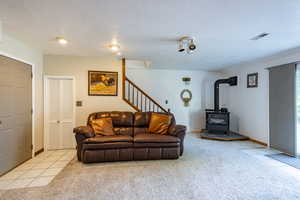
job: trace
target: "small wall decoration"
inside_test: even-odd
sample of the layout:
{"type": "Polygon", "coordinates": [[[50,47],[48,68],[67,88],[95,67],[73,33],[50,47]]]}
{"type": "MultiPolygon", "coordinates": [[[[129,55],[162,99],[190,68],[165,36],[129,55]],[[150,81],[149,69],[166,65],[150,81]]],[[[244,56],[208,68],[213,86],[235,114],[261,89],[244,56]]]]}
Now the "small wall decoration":
{"type": "Polygon", "coordinates": [[[117,96],[118,94],[118,72],[95,71],[88,71],[88,81],[89,79],[88,88],[88,92],[89,96],[117,96]]]}
{"type": "Polygon", "coordinates": [[[183,77],[182,80],[186,85],[189,85],[191,81],[191,78],[189,77],[183,77]]]}
{"type": "Polygon", "coordinates": [[[247,88],[253,88],[258,87],[258,73],[250,73],[252,74],[248,74],[247,77],[247,88]]]}
{"type": "Polygon", "coordinates": [[[189,102],[191,101],[192,97],[192,92],[190,90],[186,89],[182,90],[182,91],[180,95],[181,98],[184,103],[184,106],[187,106],[185,107],[189,106],[189,102]]]}

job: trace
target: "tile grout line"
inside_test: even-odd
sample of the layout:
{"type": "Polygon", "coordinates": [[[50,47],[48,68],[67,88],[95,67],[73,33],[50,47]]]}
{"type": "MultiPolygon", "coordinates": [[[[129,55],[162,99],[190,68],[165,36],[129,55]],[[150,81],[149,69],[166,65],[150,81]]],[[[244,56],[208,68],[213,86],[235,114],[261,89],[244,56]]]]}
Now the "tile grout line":
{"type": "Polygon", "coordinates": [[[40,159],[43,154],[40,154],[39,158],[37,157],[32,159],[26,162],[22,165],[20,167],[28,164],[32,164],[33,166],[27,169],[25,169],[21,171],[15,170],[17,171],[13,171],[10,173],[16,173],[18,172],[22,174],[20,175],[15,178],[4,180],[5,181],[10,181],[8,188],[9,189],[4,189],[6,190],[20,188],[24,188],[29,187],[32,183],[40,178],[50,178],[51,180],[45,185],[48,185],[60,172],[60,171],[68,165],[74,157],[74,151],[67,151],[55,155],[55,153],[61,151],[59,150],[57,151],[51,152],[51,154],[46,156],[46,158],[41,158],[41,163],[46,160],[52,156],[55,156],[59,158],[52,163],[46,168],[37,169],[33,169],[35,165],[39,165],[38,164],[30,163],[34,160],[33,159],[38,160],[36,159],[40,159]],[[20,181],[25,179],[33,179],[28,183],[21,187],[14,187],[10,188],[9,186],[13,185],[15,182],[20,181]],[[23,176],[30,171],[34,171],[35,170],[42,170],[42,172],[38,175],[34,177],[30,177],[22,179],[21,177],[23,176]],[[50,169],[56,169],[58,170],[54,175],[40,176],[44,173],[50,169]],[[61,162],[66,163],[61,166],[59,167],[50,168],[59,162],[61,162]],[[61,160],[62,158],[67,156],[68,154],[70,158],[61,160]]]}

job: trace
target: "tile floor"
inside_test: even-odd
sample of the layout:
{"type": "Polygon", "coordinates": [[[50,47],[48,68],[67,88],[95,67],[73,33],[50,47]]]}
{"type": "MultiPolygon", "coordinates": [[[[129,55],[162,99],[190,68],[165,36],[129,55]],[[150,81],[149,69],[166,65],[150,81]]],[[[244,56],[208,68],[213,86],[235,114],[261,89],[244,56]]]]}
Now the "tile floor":
{"type": "Polygon", "coordinates": [[[56,150],[52,151],[44,152],[33,158],[27,161],[21,165],[11,171],[0,178],[0,190],[4,190],[20,188],[33,187],[38,187],[48,185],[55,177],[74,157],[76,153],[75,150],[56,150]]]}

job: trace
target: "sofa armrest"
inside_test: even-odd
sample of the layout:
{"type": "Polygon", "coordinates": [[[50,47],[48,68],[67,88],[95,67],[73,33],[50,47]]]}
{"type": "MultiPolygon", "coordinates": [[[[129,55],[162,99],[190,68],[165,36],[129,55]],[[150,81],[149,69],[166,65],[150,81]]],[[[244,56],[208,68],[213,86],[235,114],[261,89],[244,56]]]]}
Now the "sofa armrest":
{"type": "Polygon", "coordinates": [[[186,134],[186,130],[187,130],[186,126],[180,125],[175,125],[175,126],[171,128],[170,133],[170,135],[175,136],[179,138],[181,142],[180,143],[180,155],[184,154],[183,153],[184,147],[184,139],[186,134]]]}
{"type": "Polygon", "coordinates": [[[170,133],[170,135],[178,137],[181,139],[184,139],[184,137],[186,133],[186,126],[180,125],[175,125],[175,126],[171,128],[170,133]]]}
{"type": "Polygon", "coordinates": [[[80,126],[73,129],[74,134],[75,132],[75,137],[77,145],[77,156],[79,161],[81,161],[81,156],[82,144],[85,139],[90,138],[95,136],[93,129],[89,126],[80,126]]]}
{"type": "Polygon", "coordinates": [[[86,138],[90,138],[95,136],[94,131],[90,126],[80,126],[75,128],[74,127],[73,132],[77,135],[81,135],[85,137],[86,138]]]}

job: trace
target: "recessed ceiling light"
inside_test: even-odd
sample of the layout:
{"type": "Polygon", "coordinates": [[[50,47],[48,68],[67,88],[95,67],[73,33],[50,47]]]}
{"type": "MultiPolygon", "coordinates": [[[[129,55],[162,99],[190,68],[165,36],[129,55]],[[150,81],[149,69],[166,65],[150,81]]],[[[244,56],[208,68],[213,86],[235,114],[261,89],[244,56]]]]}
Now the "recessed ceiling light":
{"type": "Polygon", "coordinates": [[[120,50],[120,46],[117,44],[111,44],[113,45],[109,45],[110,50],[114,52],[116,52],[120,50]]]}
{"type": "Polygon", "coordinates": [[[64,38],[62,37],[56,37],[56,39],[60,44],[65,45],[69,42],[64,38]]]}

